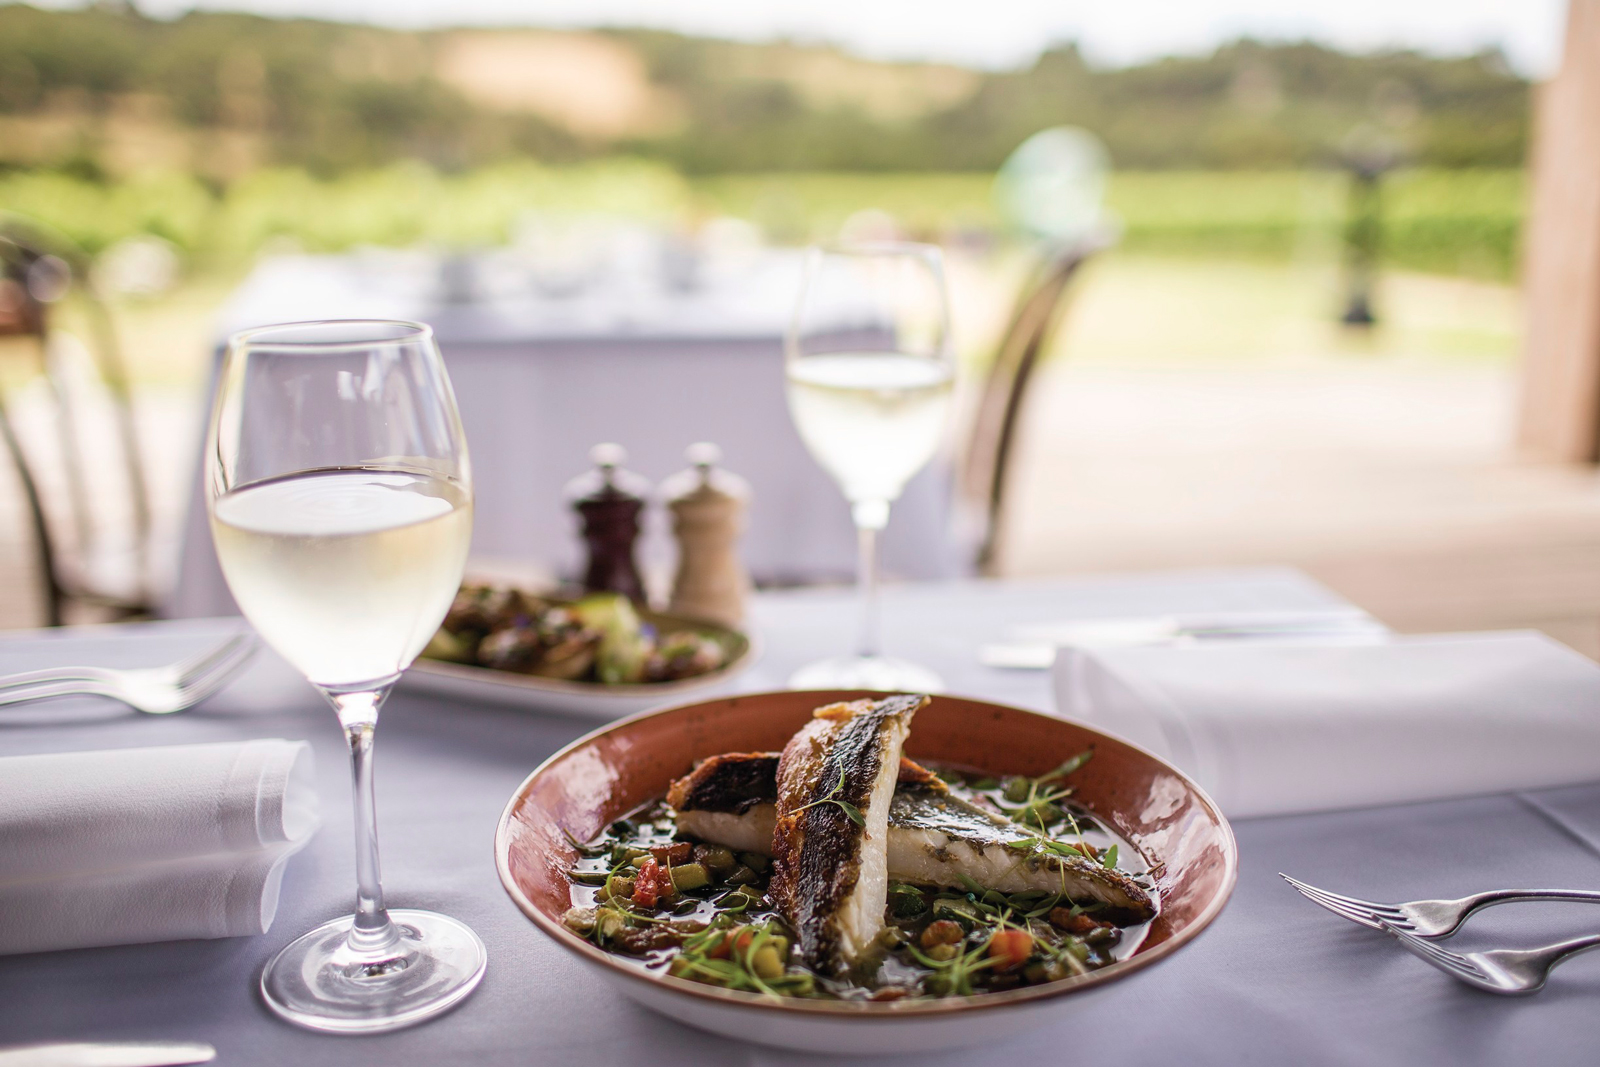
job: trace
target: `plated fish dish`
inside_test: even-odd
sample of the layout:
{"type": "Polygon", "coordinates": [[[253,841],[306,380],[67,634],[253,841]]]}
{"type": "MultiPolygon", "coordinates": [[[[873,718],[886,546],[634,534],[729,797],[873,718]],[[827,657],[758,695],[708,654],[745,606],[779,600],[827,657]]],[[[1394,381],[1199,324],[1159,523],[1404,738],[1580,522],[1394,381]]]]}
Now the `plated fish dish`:
{"type": "Polygon", "coordinates": [[[701,760],[662,796],[615,822],[592,841],[568,841],[579,857],[569,874],[572,905],[561,920],[569,930],[644,970],[768,997],[880,1001],[969,996],[1071,979],[1133,954],[1161,906],[1152,871],[1137,850],[1073,798],[1072,775],[1093,758],[1093,749],[1062,753],[1060,765],[1037,777],[991,773],[992,769],[920,764],[902,755],[916,715],[930,698],[905,695],[821,706],[780,752],[727,753],[701,760]]]}

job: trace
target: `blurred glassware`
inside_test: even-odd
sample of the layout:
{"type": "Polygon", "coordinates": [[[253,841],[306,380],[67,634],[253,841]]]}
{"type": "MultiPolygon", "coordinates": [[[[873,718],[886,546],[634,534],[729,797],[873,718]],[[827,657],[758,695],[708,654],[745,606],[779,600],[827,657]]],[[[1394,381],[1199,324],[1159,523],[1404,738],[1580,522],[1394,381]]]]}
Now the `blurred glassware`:
{"type": "Polygon", "coordinates": [[[837,481],[849,502],[859,538],[858,580],[863,600],[863,623],[855,655],[835,657],[801,668],[789,681],[796,688],[862,688],[882,690],[937,691],[943,684],[933,671],[881,655],[878,629],[876,540],[907,481],[928,463],[942,444],[948,418],[955,371],[942,257],[936,247],[904,242],[877,242],[812,248],[808,252],[800,296],[786,340],[788,396],[791,415],[812,457],[837,481]],[[842,323],[838,310],[861,306],[865,315],[842,323]]]}
{"type": "Polygon", "coordinates": [[[1043,130],[1024,141],[1001,166],[996,178],[994,194],[998,209],[1008,225],[1034,240],[1069,245],[1079,243],[1104,225],[1104,199],[1110,165],[1109,152],[1095,135],[1081,128],[1063,126],[1043,130]]]}
{"type": "Polygon", "coordinates": [[[156,296],[169,290],[176,282],[180,265],[177,250],[171,242],[157,236],[146,234],[123,239],[101,253],[93,267],[94,280],[103,292],[141,296],[156,296]]]}
{"type": "Polygon", "coordinates": [[[619,239],[618,226],[614,220],[599,215],[562,215],[528,212],[519,219],[513,231],[513,242],[526,257],[533,286],[542,295],[554,298],[573,297],[596,285],[614,269],[619,239]]]}

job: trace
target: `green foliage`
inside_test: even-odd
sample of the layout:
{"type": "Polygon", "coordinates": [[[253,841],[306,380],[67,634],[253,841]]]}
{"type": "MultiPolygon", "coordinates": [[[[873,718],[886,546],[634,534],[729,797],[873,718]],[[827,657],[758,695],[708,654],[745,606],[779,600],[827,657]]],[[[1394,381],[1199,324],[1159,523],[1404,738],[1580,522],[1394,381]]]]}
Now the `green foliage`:
{"type": "Polygon", "coordinates": [[[106,7],[51,12],[15,4],[0,7],[0,115],[42,115],[64,103],[111,122],[134,99],[192,129],[246,131],[265,140],[268,162],[330,175],[414,158],[442,170],[462,170],[530,154],[548,163],[626,152],[658,159],[691,174],[769,171],[992,171],[1018,143],[1039,129],[1068,122],[1098,132],[1122,169],[1292,169],[1329,162],[1354,128],[1385,130],[1422,166],[1518,166],[1525,153],[1529,86],[1493,51],[1451,60],[1398,51],[1354,56],[1316,45],[1236,42],[1205,56],[1170,58],[1121,69],[1092,68],[1072,45],[1048,51],[1029,69],[987,74],[922,71],[956,91],[889,118],[846,93],[816,93],[816,81],[831,84],[843,75],[813,72],[810,80],[783,58],[870,67],[822,46],[737,44],[652,31],[610,31],[610,38],[639,54],[653,86],[683,121],[623,144],[585,139],[533,114],[498,111],[467,100],[434,72],[443,33],[415,33],[307,20],[195,11],[165,22],[106,7]]]}
{"type": "MultiPolygon", "coordinates": [[[[504,242],[526,211],[563,215],[602,213],[670,224],[693,215],[729,214],[755,219],[780,239],[805,240],[832,234],[851,213],[872,207],[889,211],[920,235],[942,240],[964,229],[997,226],[987,175],[811,173],[717,176],[688,181],[657,162],[617,158],[556,168],[522,161],[450,175],[414,162],[323,179],[296,167],[258,171],[218,193],[189,175],[145,175],[110,183],[43,171],[0,173],[0,210],[22,213],[57,227],[94,252],[135,233],[157,233],[194,258],[237,263],[273,239],[287,239],[310,251],[335,251],[363,244],[471,246],[504,242]]],[[[1107,204],[1124,226],[1123,247],[1133,251],[1289,257],[1310,244],[1327,252],[1337,239],[1344,212],[1345,178],[1335,171],[1145,171],[1114,174],[1107,204]]],[[[1504,279],[1513,272],[1524,201],[1524,177],[1519,170],[1433,170],[1399,171],[1385,183],[1384,261],[1412,269],[1504,279]]]]}

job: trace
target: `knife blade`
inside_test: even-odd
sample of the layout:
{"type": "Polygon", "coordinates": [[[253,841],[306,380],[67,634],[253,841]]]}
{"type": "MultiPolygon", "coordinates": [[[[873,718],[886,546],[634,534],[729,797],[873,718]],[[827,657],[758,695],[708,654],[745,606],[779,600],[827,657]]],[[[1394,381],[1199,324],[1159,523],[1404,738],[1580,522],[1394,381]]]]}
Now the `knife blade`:
{"type": "Polygon", "coordinates": [[[127,1042],[105,1043],[83,1042],[38,1044],[0,1049],[0,1067],[173,1067],[210,1062],[216,1057],[216,1049],[209,1044],[193,1042],[127,1042]]]}

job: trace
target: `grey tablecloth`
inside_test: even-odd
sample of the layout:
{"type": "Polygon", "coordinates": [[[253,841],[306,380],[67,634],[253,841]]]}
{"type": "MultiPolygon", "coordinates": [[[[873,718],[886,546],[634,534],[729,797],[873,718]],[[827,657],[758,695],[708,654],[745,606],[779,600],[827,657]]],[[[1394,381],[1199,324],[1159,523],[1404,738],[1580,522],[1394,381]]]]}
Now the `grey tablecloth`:
{"type": "MultiPolygon", "coordinates": [[[[277,923],[265,936],[0,958],[0,1043],[66,1038],[207,1040],[229,1065],[631,1064],[768,1065],[808,1060],[700,1034],[622,1001],[524,921],[497,884],[490,853],[492,830],[504,802],[529,769],[591,724],[399,694],[383,713],[378,768],[385,883],[392,904],[437,908],[471,923],[490,948],[485,984],[457,1012],[418,1029],[372,1038],[323,1037],[295,1030],[269,1017],[253,988],[267,956],[309,926],[348,911],[353,879],[345,762],[331,714],[269,658],[209,706],[171,719],[134,718],[89,707],[62,709],[74,724],[0,728],[0,750],[12,753],[274,736],[309,739],[316,748],[327,824],[289,869],[277,923]]],[[[1600,885],[1600,786],[1339,814],[1260,820],[1238,824],[1243,866],[1235,898],[1211,931],[1173,959],[1106,993],[1094,1018],[1077,1016],[1001,1047],[916,1059],[918,1067],[986,1062],[1239,1065],[1592,1064],[1600,1041],[1600,953],[1566,964],[1549,990],[1530,1000],[1501,1000],[1459,986],[1370,932],[1311,907],[1275,877],[1279,869],[1342,890],[1395,899],[1513,885],[1600,885]]],[[[1049,699],[1045,674],[991,671],[975,664],[974,649],[1010,623],[1117,614],[1330,606],[1332,595],[1290,571],[1173,574],[1022,585],[959,584],[891,589],[885,607],[890,650],[937,665],[957,691],[1046,710],[1049,699]]],[[[208,639],[223,623],[190,621],[119,629],[19,636],[0,641],[0,671],[74,661],[153,663],[208,639]]],[[[836,594],[762,596],[754,613],[768,653],[740,687],[773,687],[801,661],[837,650],[852,605],[836,594]]],[[[1600,928],[1600,911],[1571,905],[1490,911],[1457,943],[1482,946],[1494,935],[1536,942],[1600,928]]]]}
{"type": "MultiPolygon", "coordinates": [[[[268,259],[247,280],[224,313],[221,336],[249,326],[322,317],[386,317],[424,320],[434,326],[456,393],[473,458],[476,495],[473,552],[481,557],[532,561],[555,573],[577,573],[581,562],[576,526],[562,496],[566,482],[589,467],[588,451],[596,442],[617,441],[629,450],[629,466],[656,483],[685,466],[684,449],[699,440],[720,445],[726,466],[751,482],[755,494],[740,554],[757,578],[768,583],[834,581],[854,573],[855,536],[843,496],[806,450],[788,415],[781,343],[799,281],[796,257],[772,253],[757,260],[752,275],[688,293],[665,292],[657,283],[620,287],[604,280],[571,299],[539,298],[531,292],[468,304],[442,304],[428,287],[389,273],[362,274],[359,258],[298,256],[268,259]]],[[[880,548],[886,573],[912,579],[948,578],[970,573],[972,546],[956,527],[950,457],[943,454],[913,480],[894,509],[880,548]]],[[[168,616],[224,615],[235,610],[215,560],[197,478],[168,616]]],[[[658,569],[671,567],[670,534],[659,508],[648,515],[640,563],[658,569]]]]}

